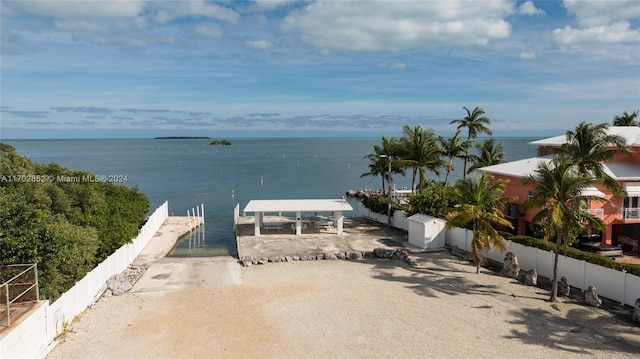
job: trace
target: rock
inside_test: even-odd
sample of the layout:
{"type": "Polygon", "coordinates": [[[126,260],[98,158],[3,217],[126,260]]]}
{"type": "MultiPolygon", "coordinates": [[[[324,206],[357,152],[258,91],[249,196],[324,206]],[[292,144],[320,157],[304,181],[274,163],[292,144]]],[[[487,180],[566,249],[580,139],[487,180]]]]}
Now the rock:
{"type": "Polygon", "coordinates": [[[602,300],[598,297],[596,288],[592,286],[589,286],[586,291],[585,294],[585,303],[591,306],[598,307],[602,304],[602,300]]]}
{"type": "Polygon", "coordinates": [[[300,257],[298,256],[294,256],[292,257],[293,261],[299,261],[300,259],[300,257]]]}
{"type": "Polygon", "coordinates": [[[632,321],[634,321],[636,323],[640,324],[640,298],[637,298],[635,302],[635,306],[632,313],[632,321]]]}
{"type": "Polygon", "coordinates": [[[375,248],[373,252],[374,252],[374,255],[378,258],[390,258],[394,255],[395,251],[395,250],[383,248],[375,248]]]}
{"type": "Polygon", "coordinates": [[[316,258],[317,260],[321,260],[325,259],[325,254],[323,253],[321,253],[317,255],[316,258]]]}
{"type": "Polygon", "coordinates": [[[362,253],[360,252],[347,252],[347,259],[352,260],[359,260],[363,258],[362,253]]]}
{"type": "Polygon", "coordinates": [[[524,285],[531,286],[536,286],[537,284],[537,271],[534,269],[527,271],[520,271],[520,274],[518,280],[522,282],[524,285]]]}
{"type": "Polygon", "coordinates": [[[257,264],[266,264],[268,261],[268,259],[266,258],[261,258],[257,260],[257,264]]]}
{"type": "Polygon", "coordinates": [[[337,256],[335,254],[331,253],[325,253],[324,255],[324,259],[327,260],[336,260],[337,258],[337,256]]]}
{"type": "Polygon", "coordinates": [[[120,295],[126,292],[132,288],[131,284],[125,275],[121,274],[115,274],[110,277],[107,281],[107,289],[111,291],[114,296],[120,295]]]}
{"type": "Polygon", "coordinates": [[[558,285],[558,296],[563,296],[568,297],[570,294],[570,286],[569,286],[567,278],[564,276],[562,276],[558,285]]]}
{"type": "Polygon", "coordinates": [[[344,259],[342,260],[346,259],[346,253],[344,252],[340,252],[336,254],[336,257],[339,259],[344,259]]]}
{"type": "Polygon", "coordinates": [[[520,270],[517,257],[513,252],[506,252],[504,259],[504,264],[502,269],[500,272],[501,275],[507,277],[517,279],[519,278],[520,270]]]}
{"type": "Polygon", "coordinates": [[[352,198],[356,197],[357,192],[353,190],[349,190],[346,192],[346,196],[350,198],[352,198]]]}

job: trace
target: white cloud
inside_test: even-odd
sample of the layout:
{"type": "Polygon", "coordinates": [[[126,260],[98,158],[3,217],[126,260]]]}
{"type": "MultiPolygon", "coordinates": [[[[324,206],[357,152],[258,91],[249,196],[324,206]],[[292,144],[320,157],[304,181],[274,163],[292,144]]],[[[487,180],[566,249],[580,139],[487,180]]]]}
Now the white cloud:
{"type": "Polygon", "coordinates": [[[294,2],[297,0],[256,0],[255,2],[255,6],[259,9],[267,10],[271,10],[281,6],[289,4],[294,2]]]}
{"type": "Polygon", "coordinates": [[[610,43],[633,42],[640,42],[640,30],[631,29],[628,21],[621,21],[609,25],[605,25],[590,27],[582,29],[576,29],[568,26],[562,29],[556,29],[552,32],[554,38],[558,43],[566,45],[578,45],[592,43],[610,43]]]}
{"type": "Polygon", "coordinates": [[[640,19],[640,8],[636,0],[606,1],[587,1],[565,0],[563,4],[569,13],[575,15],[579,26],[575,28],[570,26],[553,30],[552,35],[556,42],[565,45],[580,45],[592,43],[619,43],[640,41],[640,30],[632,28],[630,20],[640,19]]]}
{"type": "Polygon", "coordinates": [[[144,9],[145,3],[140,1],[130,0],[94,1],[68,0],[66,1],[19,1],[11,2],[11,6],[16,6],[28,12],[42,16],[52,17],[59,19],[100,19],[129,18],[138,16],[144,9]]]}
{"type": "Polygon", "coordinates": [[[150,2],[151,10],[155,12],[154,19],[160,23],[164,23],[177,18],[192,16],[197,16],[210,18],[235,23],[239,18],[239,14],[233,10],[214,4],[206,2],[202,0],[196,0],[194,1],[158,1],[150,2]]]}
{"type": "Polygon", "coordinates": [[[640,18],[640,7],[637,0],[598,1],[570,0],[564,0],[563,4],[569,13],[575,15],[581,27],[588,27],[600,25],[604,25],[626,19],[635,19],[640,18]]]}
{"type": "Polygon", "coordinates": [[[526,1],[525,3],[521,4],[518,8],[518,12],[519,14],[528,15],[542,15],[546,13],[543,10],[536,8],[532,1],[526,1]]]}
{"type": "Polygon", "coordinates": [[[398,62],[394,63],[384,63],[379,65],[379,67],[388,69],[392,69],[401,70],[406,68],[406,63],[401,62],[398,62]]]}
{"type": "Polygon", "coordinates": [[[520,53],[519,56],[522,59],[531,59],[535,58],[535,53],[530,51],[524,51],[520,53]]]}
{"type": "Polygon", "coordinates": [[[195,32],[201,35],[214,38],[220,38],[222,35],[222,31],[221,27],[217,24],[213,23],[202,23],[195,26],[194,29],[195,32]]]}
{"type": "Polygon", "coordinates": [[[284,29],[300,31],[302,40],[325,51],[340,50],[367,51],[403,50],[447,46],[486,45],[490,40],[509,37],[512,28],[504,18],[514,13],[513,3],[505,0],[483,1],[461,1],[366,2],[362,1],[346,2],[341,1],[312,3],[301,10],[293,12],[285,18],[284,29]]]}
{"type": "Polygon", "coordinates": [[[248,40],[244,42],[248,45],[248,46],[259,49],[267,49],[272,47],[274,45],[270,42],[265,40],[248,40]]]}

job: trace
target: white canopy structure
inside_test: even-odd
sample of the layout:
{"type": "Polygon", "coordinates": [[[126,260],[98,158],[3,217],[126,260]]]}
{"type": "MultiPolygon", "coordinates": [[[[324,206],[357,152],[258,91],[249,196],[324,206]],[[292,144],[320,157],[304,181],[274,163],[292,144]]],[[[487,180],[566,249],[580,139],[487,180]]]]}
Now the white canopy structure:
{"type": "Polygon", "coordinates": [[[255,236],[260,235],[260,229],[263,223],[264,213],[275,212],[296,212],[295,230],[297,236],[302,234],[302,212],[332,212],[336,228],[339,235],[343,234],[343,212],[353,210],[350,204],[344,199],[289,199],[285,200],[251,200],[243,210],[244,213],[254,213],[255,219],[255,236]]]}

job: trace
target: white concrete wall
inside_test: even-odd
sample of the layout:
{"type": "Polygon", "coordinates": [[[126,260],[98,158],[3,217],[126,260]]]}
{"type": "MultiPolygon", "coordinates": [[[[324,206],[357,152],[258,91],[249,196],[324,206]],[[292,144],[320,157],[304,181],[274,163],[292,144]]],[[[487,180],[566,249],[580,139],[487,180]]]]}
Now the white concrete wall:
{"type": "MultiPolygon", "coordinates": [[[[630,274],[561,255],[558,262],[558,277],[566,276],[570,285],[585,291],[590,286],[594,286],[597,290],[599,295],[631,306],[635,305],[636,298],[640,298],[640,276],[630,274]]],[[[520,268],[525,270],[536,269],[538,274],[547,278],[553,278],[553,252],[525,246],[511,241],[506,241],[506,249],[504,253],[493,250],[487,253],[487,257],[500,263],[504,263],[504,254],[508,251],[515,253],[518,259],[520,268]]],[[[472,231],[459,228],[455,228],[447,231],[446,243],[450,246],[454,246],[467,251],[471,250],[472,231]]]]}
{"type": "MultiPolygon", "coordinates": [[[[361,216],[378,222],[386,225],[388,223],[388,219],[387,215],[384,215],[373,212],[367,208],[359,200],[359,212],[361,216]]],[[[392,216],[391,226],[395,228],[402,229],[408,232],[408,221],[405,213],[401,211],[395,210],[392,216]]]]}
{"type": "Polygon", "coordinates": [[[133,241],[124,245],[102,262],[53,303],[42,301],[36,310],[23,317],[0,335],[0,358],[40,358],[46,354],[46,349],[56,336],[62,333],[66,322],[70,323],[74,318],[80,314],[101,295],[105,287],[107,279],[114,274],[121,273],[137,256],[153,237],[168,216],[168,203],[166,202],[154,211],[133,241]]]}

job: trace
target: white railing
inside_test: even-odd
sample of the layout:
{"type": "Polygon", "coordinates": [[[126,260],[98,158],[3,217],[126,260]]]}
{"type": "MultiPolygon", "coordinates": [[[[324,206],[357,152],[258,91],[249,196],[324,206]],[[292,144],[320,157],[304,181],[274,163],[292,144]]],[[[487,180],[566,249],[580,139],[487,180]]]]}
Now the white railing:
{"type": "Polygon", "coordinates": [[[592,216],[598,218],[603,219],[604,217],[604,210],[601,208],[597,209],[582,209],[586,212],[592,216]]]}
{"type": "Polygon", "coordinates": [[[98,299],[105,289],[108,278],[125,270],[133,261],[154,236],[168,216],[168,202],[164,203],[156,209],[139,232],[138,236],[131,242],[124,245],[112,254],[54,302],[44,301],[23,321],[13,326],[9,332],[0,334],[0,358],[42,358],[46,353],[46,349],[56,336],[62,333],[66,325],[98,299]]]}
{"type": "MultiPolygon", "coordinates": [[[[590,285],[596,287],[599,295],[631,306],[635,305],[636,298],[640,298],[640,277],[623,271],[619,271],[561,255],[558,262],[558,277],[566,276],[570,285],[585,291],[590,285]]],[[[500,263],[504,263],[504,256],[507,251],[511,251],[517,256],[520,267],[527,270],[535,268],[539,275],[549,278],[553,278],[553,252],[527,246],[506,240],[506,250],[504,253],[492,250],[486,253],[487,258],[500,263]]],[[[446,243],[450,246],[455,246],[466,251],[471,251],[472,231],[459,228],[454,228],[446,232],[446,243]]]]}
{"type": "Polygon", "coordinates": [[[640,220],[640,208],[635,207],[637,208],[622,208],[621,213],[622,219],[625,220],[640,220]]]}

